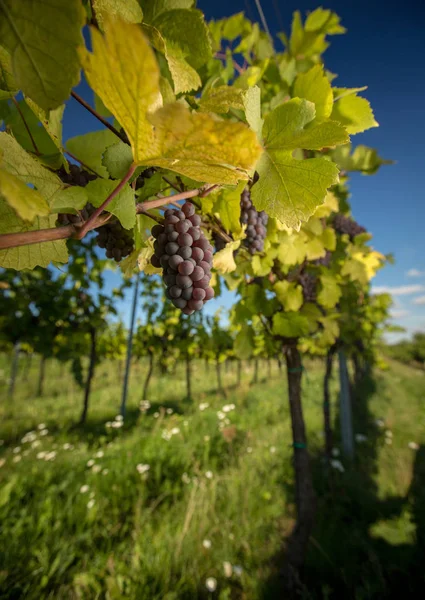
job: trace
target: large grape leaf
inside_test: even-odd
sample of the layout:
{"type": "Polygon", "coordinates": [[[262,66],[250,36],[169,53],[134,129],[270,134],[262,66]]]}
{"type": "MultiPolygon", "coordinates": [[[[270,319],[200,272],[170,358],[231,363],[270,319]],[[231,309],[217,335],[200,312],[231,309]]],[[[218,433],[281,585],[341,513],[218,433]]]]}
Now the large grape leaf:
{"type": "Polygon", "coordinates": [[[202,96],[200,102],[200,109],[206,111],[220,113],[227,113],[230,108],[234,108],[244,110],[244,90],[230,86],[222,85],[217,87],[210,87],[202,96]]]}
{"type": "Polygon", "coordinates": [[[84,44],[82,29],[85,19],[85,13],[80,0],[51,0],[47,3],[43,0],[0,0],[0,38],[4,46],[11,52],[13,73],[19,88],[45,110],[57,108],[69,97],[71,89],[78,83],[80,70],[76,48],[84,44]]]}
{"type": "Polygon", "coordinates": [[[324,72],[322,65],[316,65],[305,73],[299,74],[295,81],[293,95],[310,101],[315,104],[316,116],[318,120],[329,118],[332,112],[333,102],[333,95],[331,85],[324,72]]]}
{"type": "Polygon", "coordinates": [[[291,282],[285,280],[277,282],[274,286],[274,290],[279,301],[282,305],[286,311],[298,311],[301,307],[303,303],[303,295],[301,286],[291,282]]]}
{"type": "Polygon", "coordinates": [[[234,350],[236,355],[241,359],[247,359],[251,357],[254,350],[255,345],[254,341],[255,335],[254,330],[248,324],[244,324],[241,329],[237,334],[235,338],[234,345],[234,350]]]}
{"type": "Polygon", "coordinates": [[[172,170],[202,182],[222,184],[236,184],[239,180],[248,178],[248,173],[254,166],[261,152],[261,148],[254,133],[244,124],[218,120],[205,113],[190,112],[183,104],[178,102],[168,104],[154,113],[150,118],[155,127],[155,153],[142,163],[146,165],[158,166],[172,170]]]}
{"type": "MultiPolygon", "coordinates": [[[[130,229],[134,227],[136,220],[136,216],[134,192],[127,184],[119,193],[108,205],[107,210],[118,218],[122,225],[126,229],[130,229]]],[[[98,208],[118,185],[116,181],[98,179],[90,182],[86,187],[89,202],[98,208]]]]}
{"type": "MultiPolygon", "coordinates": [[[[68,254],[65,239],[51,242],[44,242],[35,244],[0,250],[0,267],[19,270],[28,269],[32,269],[37,266],[46,267],[52,262],[66,263],[68,260],[68,254]]],[[[51,228],[55,227],[56,216],[52,215],[47,217],[36,217],[31,224],[27,223],[18,217],[14,210],[8,204],[4,199],[0,198],[0,234],[31,231],[35,230],[51,228]]]]}
{"type": "Polygon", "coordinates": [[[308,318],[305,316],[297,312],[281,312],[273,315],[273,324],[272,328],[273,334],[288,338],[294,338],[299,337],[308,333],[310,328],[308,318]]]}
{"type": "Polygon", "coordinates": [[[0,132],[0,164],[2,168],[11,173],[26,184],[32,184],[44,197],[49,202],[54,193],[62,187],[62,183],[56,175],[44,167],[35,159],[26,152],[12,136],[4,132],[0,132]]]}
{"type": "Polygon", "coordinates": [[[51,200],[51,211],[55,213],[75,213],[86,205],[88,201],[88,196],[87,191],[85,188],[78,186],[69,186],[55,193],[51,200]]]}
{"type": "Polygon", "coordinates": [[[366,99],[353,94],[340,97],[334,104],[331,116],[332,119],[344,125],[349,134],[356,134],[362,132],[370,128],[380,126],[375,119],[369,102],[366,99]]]}
{"type": "Polygon", "coordinates": [[[241,194],[245,186],[245,182],[241,182],[238,186],[221,190],[216,199],[213,206],[213,212],[219,212],[221,223],[226,231],[239,235],[242,231],[240,220],[240,215],[241,211],[240,206],[240,202],[241,194]]]}
{"type": "Polygon", "coordinates": [[[97,21],[101,29],[103,29],[104,18],[105,14],[119,17],[123,20],[130,23],[140,23],[143,18],[143,12],[137,0],[93,0],[93,9],[94,9],[97,21]]]}
{"type": "Polygon", "coordinates": [[[26,101],[29,106],[38,119],[58,150],[62,151],[62,121],[65,105],[62,105],[55,109],[50,111],[45,111],[29,98],[26,101]]]}
{"type": "Polygon", "coordinates": [[[132,146],[134,161],[139,163],[148,155],[153,142],[153,127],[147,117],[148,111],[154,110],[162,101],[159,86],[159,70],[154,53],[139,26],[117,19],[113,20],[105,15],[104,22],[105,36],[94,28],[91,29],[92,37],[93,53],[89,53],[86,49],[80,49],[80,56],[88,82],[107,108],[112,112],[125,130],[132,146]]]}
{"type": "Polygon", "coordinates": [[[351,255],[344,263],[340,274],[348,276],[351,281],[359,281],[361,284],[366,285],[370,279],[374,276],[376,272],[382,265],[385,258],[381,253],[374,251],[367,253],[360,251],[354,251],[351,255]]]}
{"type": "Polygon", "coordinates": [[[20,217],[27,221],[32,221],[35,216],[45,216],[49,214],[49,206],[43,196],[36,190],[29,187],[22,181],[7,171],[0,169],[0,193],[15,210],[20,217]]]}
{"type": "Polygon", "coordinates": [[[108,147],[117,143],[118,137],[108,129],[97,131],[73,137],[66,142],[67,149],[80,160],[93,169],[100,177],[108,178],[109,174],[107,168],[103,165],[102,158],[104,153],[108,147]]]}
{"type": "Polygon", "coordinates": [[[110,176],[114,179],[122,179],[128,171],[133,161],[132,151],[130,147],[122,141],[118,141],[118,142],[108,147],[103,154],[102,163],[107,169],[110,176]]]}
{"type": "Polygon", "coordinates": [[[341,296],[342,292],[340,287],[334,275],[325,273],[320,277],[321,288],[317,296],[317,299],[320,304],[326,308],[331,308],[335,307],[341,296]]]}
{"type": "Polygon", "coordinates": [[[278,219],[289,227],[299,229],[301,222],[307,220],[324,200],[328,188],[338,182],[338,168],[328,160],[320,158],[297,160],[292,157],[293,151],[298,148],[315,150],[347,142],[348,136],[344,127],[332,121],[310,123],[315,119],[315,109],[312,103],[297,97],[274,109],[266,116],[262,132],[265,150],[256,167],[260,177],[258,183],[252,187],[252,198],[257,210],[265,210],[269,215],[278,219]]]}
{"type": "Polygon", "coordinates": [[[362,145],[357,146],[350,156],[350,152],[352,148],[351,144],[347,144],[336,148],[332,153],[333,160],[337,163],[340,168],[346,171],[359,171],[366,175],[371,175],[377,172],[381,165],[393,164],[393,161],[384,159],[380,157],[375,149],[362,145]]]}

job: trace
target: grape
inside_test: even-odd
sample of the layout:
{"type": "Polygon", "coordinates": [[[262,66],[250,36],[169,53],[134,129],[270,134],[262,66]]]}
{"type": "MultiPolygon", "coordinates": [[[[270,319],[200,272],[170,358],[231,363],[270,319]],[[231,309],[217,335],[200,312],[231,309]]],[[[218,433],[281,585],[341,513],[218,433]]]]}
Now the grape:
{"type": "MultiPolygon", "coordinates": [[[[106,254],[107,258],[113,258],[116,262],[120,262],[125,257],[129,255],[133,251],[134,245],[134,239],[131,231],[125,229],[118,220],[110,220],[108,223],[97,229],[97,243],[99,247],[107,249],[106,254]]],[[[159,263],[155,262],[154,266],[159,263]]]]}
{"type": "Polygon", "coordinates": [[[201,310],[205,302],[215,295],[210,285],[212,262],[212,247],[204,235],[200,227],[201,221],[199,215],[195,214],[195,207],[187,201],[180,209],[168,209],[164,214],[164,225],[155,225],[152,229],[152,234],[155,239],[154,246],[154,254],[151,259],[151,263],[155,266],[160,265],[163,269],[163,280],[166,286],[165,295],[178,308],[185,314],[190,315],[196,311],[201,310]]]}
{"type": "Polygon", "coordinates": [[[299,283],[301,284],[303,293],[304,301],[307,302],[314,302],[316,299],[316,295],[317,277],[310,273],[304,273],[299,276],[299,283]]]}
{"type": "Polygon", "coordinates": [[[97,179],[97,175],[89,172],[81,167],[77,165],[69,163],[69,173],[67,173],[64,167],[61,167],[58,172],[58,175],[62,182],[69,185],[74,185],[84,187],[91,181],[97,179]]]}
{"type": "Polygon", "coordinates": [[[333,225],[336,232],[340,234],[348,234],[351,240],[352,239],[359,234],[367,232],[365,228],[361,226],[355,221],[353,219],[342,214],[337,214],[333,221],[333,225]]]}
{"type": "Polygon", "coordinates": [[[329,267],[332,259],[332,253],[328,250],[325,255],[324,257],[317,259],[312,261],[312,264],[319,266],[329,267]]]}

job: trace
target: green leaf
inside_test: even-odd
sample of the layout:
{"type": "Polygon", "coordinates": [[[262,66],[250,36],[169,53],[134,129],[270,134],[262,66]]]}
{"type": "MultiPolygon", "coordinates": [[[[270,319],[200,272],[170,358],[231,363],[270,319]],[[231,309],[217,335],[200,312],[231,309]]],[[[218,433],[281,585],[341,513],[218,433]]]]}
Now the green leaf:
{"type": "Polygon", "coordinates": [[[109,109],[105,106],[101,98],[94,92],[93,93],[94,103],[95,109],[100,115],[106,118],[114,117],[113,116],[113,115],[109,109]]]}
{"type": "Polygon", "coordinates": [[[93,0],[93,7],[96,15],[97,21],[101,29],[103,29],[104,15],[111,15],[115,17],[118,17],[127,22],[134,23],[140,23],[143,18],[143,12],[137,0],[93,0]]]}
{"type": "Polygon", "coordinates": [[[257,254],[253,256],[251,261],[251,265],[254,275],[258,276],[263,277],[269,274],[272,269],[277,252],[275,248],[273,248],[268,251],[266,255],[264,256],[257,254]]]}
{"type": "Polygon", "coordinates": [[[6,98],[15,95],[18,91],[18,87],[13,76],[11,60],[10,53],[2,46],[0,46],[0,99],[6,98]]]}
{"type": "Polygon", "coordinates": [[[369,103],[366,99],[354,95],[350,95],[342,97],[334,103],[331,118],[345,126],[348,133],[353,134],[359,133],[371,128],[379,126],[374,117],[374,115],[369,103]]]}
{"type": "Polygon", "coordinates": [[[260,140],[263,126],[263,120],[261,117],[261,91],[258,86],[254,86],[247,89],[243,95],[243,101],[245,113],[247,121],[251,128],[257,135],[260,140]]]}
{"type": "Polygon", "coordinates": [[[57,108],[48,112],[45,111],[37,105],[34,101],[27,97],[26,102],[43,126],[43,127],[56,147],[62,152],[62,121],[65,105],[60,106],[57,108]]]}
{"type": "Polygon", "coordinates": [[[162,13],[156,17],[152,24],[156,27],[165,39],[167,43],[172,43],[174,49],[178,48],[181,52],[181,56],[186,59],[190,66],[197,69],[206,63],[212,56],[211,42],[209,36],[208,29],[201,11],[194,9],[174,9],[162,13]]]}
{"type": "Polygon", "coordinates": [[[274,286],[274,290],[279,301],[283,306],[286,311],[298,311],[301,307],[303,303],[303,295],[301,286],[291,282],[285,280],[277,282],[274,286]]]}
{"type": "Polygon", "coordinates": [[[83,208],[88,203],[88,196],[87,191],[85,188],[78,186],[70,186],[60,190],[53,195],[51,202],[51,211],[55,213],[75,213],[83,208]]]}
{"type": "Polygon", "coordinates": [[[133,161],[133,157],[131,147],[123,142],[120,141],[108,147],[103,154],[102,163],[107,169],[110,176],[114,179],[122,179],[128,171],[133,161]]]}
{"type": "Polygon", "coordinates": [[[66,142],[66,146],[69,151],[91,168],[100,176],[106,178],[109,176],[108,171],[101,161],[104,153],[108,147],[117,143],[117,136],[107,129],[97,131],[73,137],[66,142]]]}
{"type": "Polygon", "coordinates": [[[241,194],[245,186],[245,182],[241,182],[235,189],[224,189],[218,194],[213,207],[213,212],[218,212],[220,216],[220,219],[226,231],[239,235],[242,231],[240,220],[240,202],[241,194]]]}
{"type": "Polygon", "coordinates": [[[254,340],[255,334],[251,326],[243,325],[241,330],[237,334],[235,338],[234,345],[234,349],[236,356],[242,359],[247,359],[251,357],[253,353],[255,345],[254,340]]]}
{"type": "Polygon", "coordinates": [[[263,133],[265,150],[256,166],[260,179],[252,188],[252,199],[257,210],[265,210],[269,215],[278,219],[288,226],[298,229],[302,221],[306,221],[323,202],[328,188],[338,182],[338,168],[328,160],[320,158],[297,160],[291,156],[296,148],[318,149],[346,142],[348,137],[344,128],[337,123],[330,121],[308,125],[315,117],[314,105],[310,102],[295,98],[273,110],[264,120],[263,133]]]}
{"type": "Polygon", "coordinates": [[[305,335],[309,332],[309,323],[308,318],[296,312],[287,312],[285,313],[278,313],[273,316],[273,326],[272,328],[273,334],[288,338],[296,338],[305,335]]]}
{"type": "Polygon", "coordinates": [[[331,11],[328,9],[324,9],[319,7],[308,15],[305,24],[305,31],[316,31],[322,29],[325,25],[331,15],[331,11]]]}
{"type": "Polygon", "coordinates": [[[76,48],[85,44],[81,31],[85,21],[85,12],[79,0],[50,0],[48,4],[43,0],[36,0],[21,2],[13,0],[0,0],[0,37],[3,45],[11,52],[14,77],[19,88],[45,110],[57,108],[69,97],[71,90],[79,81],[80,67],[76,48]]]}
{"type": "Polygon", "coordinates": [[[32,221],[35,216],[45,216],[49,214],[49,207],[46,201],[39,192],[29,187],[22,181],[7,171],[0,169],[0,193],[15,210],[20,217],[27,221],[32,221]]]}
{"type": "Polygon", "coordinates": [[[160,172],[156,172],[153,176],[148,179],[144,179],[144,185],[136,191],[138,202],[142,202],[151,198],[157,194],[164,186],[164,181],[160,172]]]}
{"type": "MultiPolygon", "coordinates": [[[[68,254],[65,239],[52,242],[45,242],[19,247],[0,250],[0,267],[18,270],[29,269],[33,269],[37,266],[45,268],[52,262],[66,263],[68,260],[68,254]]],[[[56,216],[52,215],[47,217],[36,217],[31,224],[26,223],[16,215],[15,211],[4,200],[0,198],[0,234],[31,231],[42,229],[52,228],[55,226],[56,216]]]]}
{"type": "Polygon", "coordinates": [[[325,273],[326,274],[321,275],[320,280],[321,288],[317,296],[317,300],[323,307],[327,308],[331,308],[335,307],[339,300],[342,294],[341,288],[340,288],[334,275],[325,273]]]}
{"type": "Polygon", "coordinates": [[[0,159],[0,163],[1,167],[25,183],[34,185],[37,190],[43,195],[45,199],[49,202],[54,193],[62,188],[62,182],[56,175],[44,167],[35,159],[26,152],[12,136],[4,132],[0,132],[0,156],[3,150],[3,155],[0,159]]]}
{"type": "Polygon", "coordinates": [[[316,119],[319,120],[329,118],[332,112],[333,102],[333,95],[331,85],[323,70],[323,65],[317,65],[305,73],[300,73],[296,79],[293,92],[293,96],[306,99],[314,103],[316,111],[316,119]]]}
{"type": "Polygon", "coordinates": [[[165,105],[149,117],[155,128],[156,145],[152,149],[152,156],[142,162],[146,165],[162,167],[179,173],[201,182],[231,184],[236,184],[239,180],[248,178],[248,172],[253,168],[261,150],[253,132],[244,124],[218,120],[207,114],[199,112],[191,112],[180,102],[165,105]]]}
{"type": "Polygon", "coordinates": [[[164,12],[174,9],[178,9],[181,8],[185,9],[192,8],[195,0],[138,0],[143,10],[144,23],[145,22],[150,24],[153,20],[164,12]]]}
{"type": "Polygon", "coordinates": [[[213,263],[213,267],[220,273],[229,273],[236,270],[236,264],[234,260],[233,252],[238,249],[240,245],[240,241],[230,242],[226,244],[225,248],[214,254],[213,263]]]}
{"type": "Polygon", "coordinates": [[[184,53],[179,46],[171,42],[167,41],[165,48],[165,54],[173,81],[174,87],[174,93],[178,94],[198,89],[202,84],[200,77],[197,72],[187,61],[184,53]]]}
{"type": "MultiPolygon", "coordinates": [[[[125,229],[132,229],[136,221],[136,214],[134,194],[133,190],[127,184],[112,201],[108,206],[106,210],[117,217],[125,229]]],[[[85,188],[87,192],[89,201],[96,207],[100,206],[118,185],[116,181],[104,180],[98,179],[90,182],[85,188]]]]}
{"type": "Polygon", "coordinates": [[[379,156],[377,150],[363,145],[358,145],[350,156],[350,153],[352,146],[348,144],[335,149],[332,153],[333,160],[337,163],[340,168],[346,171],[359,171],[366,175],[371,175],[377,172],[381,165],[393,164],[393,161],[384,159],[379,156]]]}
{"type": "Polygon", "coordinates": [[[229,86],[210,87],[202,96],[200,102],[200,109],[206,111],[221,113],[227,113],[231,107],[232,108],[244,110],[244,101],[243,97],[244,93],[243,90],[229,86]]]}

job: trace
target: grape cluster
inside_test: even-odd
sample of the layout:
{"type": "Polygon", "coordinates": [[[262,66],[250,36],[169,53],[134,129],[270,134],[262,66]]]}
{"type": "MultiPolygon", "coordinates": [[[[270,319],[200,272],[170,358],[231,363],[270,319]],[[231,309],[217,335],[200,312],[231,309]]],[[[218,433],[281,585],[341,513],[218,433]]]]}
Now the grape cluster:
{"type": "Polygon", "coordinates": [[[212,237],[214,244],[215,247],[217,252],[222,250],[224,249],[226,245],[226,241],[220,236],[217,233],[213,232],[212,237]]]}
{"type": "Polygon", "coordinates": [[[166,286],[166,295],[176,307],[182,310],[184,314],[190,315],[195,311],[201,310],[205,302],[211,299],[214,295],[214,290],[210,286],[212,259],[212,247],[204,235],[200,227],[201,219],[196,213],[193,204],[186,202],[180,209],[172,209],[165,211],[164,225],[157,225],[153,227],[152,234],[156,240],[154,244],[155,253],[152,257],[151,262],[154,267],[163,267],[163,279],[166,286]]]}
{"type": "Polygon", "coordinates": [[[106,249],[106,258],[113,259],[117,262],[120,262],[122,258],[126,257],[133,251],[134,243],[132,232],[124,228],[118,220],[114,220],[107,223],[98,229],[97,243],[100,248],[106,249]]]}
{"type": "Polygon", "coordinates": [[[97,175],[91,173],[79,166],[74,164],[69,163],[69,173],[67,173],[64,167],[61,167],[58,172],[58,176],[59,176],[62,182],[68,185],[76,185],[81,187],[85,187],[90,181],[97,179],[97,175]]]}
{"type": "Polygon", "coordinates": [[[88,203],[80,210],[78,215],[62,213],[59,213],[57,219],[57,223],[61,225],[78,224],[83,222],[87,220],[94,211],[95,209],[92,204],[88,203]]]}
{"type": "Polygon", "coordinates": [[[327,249],[325,256],[318,259],[312,261],[312,265],[318,266],[329,267],[332,259],[332,253],[328,250],[327,249]]]}
{"type": "Polygon", "coordinates": [[[357,222],[350,218],[342,214],[337,214],[333,221],[333,225],[336,232],[340,234],[348,234],[351,239],[358,235],[366,232],[366,229],[358,224],[357,222]]]}
{"type": "Polygon", "coordinates": [[[240,205],[241,205],[241,224],[247,224],[246,232],[247,236],[243,243],[247,248],[251,255],[264,250],[264,242],[266,234],[266,228],[268,221],[268,215],[263,211],[258,212],[253,205],[250,196],[250,190],[247,188],[242,192],[240,205]]]}
{"type": "Polygon", "coordinates": [[[316,298],[316,293],[317,279],[312,273],[304,272],[299,276],[298,280],[302,287],[303,295],[305,302],[314,302],[316,298]]]}

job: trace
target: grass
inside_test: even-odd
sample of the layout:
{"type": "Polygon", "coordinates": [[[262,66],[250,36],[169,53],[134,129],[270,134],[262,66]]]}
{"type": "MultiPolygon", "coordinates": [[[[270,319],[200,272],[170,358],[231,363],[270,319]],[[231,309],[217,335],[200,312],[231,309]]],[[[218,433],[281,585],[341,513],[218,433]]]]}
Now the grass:
{"type": "MultiPolygon", "coordinates": [[[[120,364],[100,364],[95,378],[88,423],[83,427],[75,427],[81,408],[82,394],[66,370],[52,361],[47,365],[44,397],[35,398],[38,365],[35,358],[29,370],[22,363],[13,403],[5,397],[9,363],[2,357],[1,405],[0,490],[0,598],[181,600],[202,598],[239,599],[281,598],[278,575],[284,541],[294,522],[291,434],[285,378],[274,364],[270,376],[265,363],[260,370],[261,382],[249,386],[254,371],[246,366],[240,387],[236,385],[236,372],[232,366],[222,371],[227,397],[217,391],[214,368],[198,361],[193,367],[193,403],[186,400],[183,364],[172,376],[155,373],[150,388],[148,412],[138,410],[147,364],[133,365],[127,415],[123,427],[104,427],[114,421],[121,399],[120,364]],[[207,577],[217,580],[216,592],[206,590],[207,577]],[[218,413],[226,405],[235,404],[220,420],[218,413]]],[[[329,474],[322,459],[322,365],[311,363],[304,378],[304,406],[319,502],[317,522],[304,574],[304,598],[390,598],[420,589],[425,548],[424,449],[411,450],[407,443],[425,444],[424,374],[396,363],[357,390],[354,406],[355,430],[368,438],[357,446],[356,461],[342,473],[333,468],[329,474]],[[384,420],[385,427],[377,426],[377,418],[384,420]]],[[[337,378],[332,383],[332,411],[337,414],[337,378]]]]}

